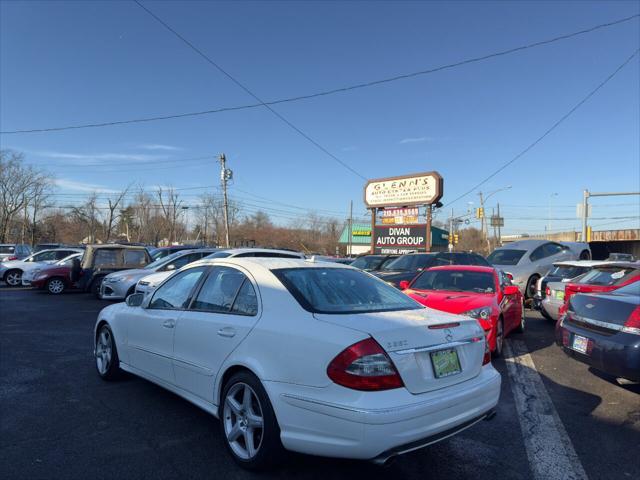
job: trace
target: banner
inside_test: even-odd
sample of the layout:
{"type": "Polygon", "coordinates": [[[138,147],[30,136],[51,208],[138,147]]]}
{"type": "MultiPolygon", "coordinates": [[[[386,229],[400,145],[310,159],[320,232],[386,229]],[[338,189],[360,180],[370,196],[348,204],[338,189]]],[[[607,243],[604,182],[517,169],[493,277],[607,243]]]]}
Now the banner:
{"type": "Polygon", "coordinates": [[[403,254],[426,250],[426,223],[419,225],[376,225],[374,233],[374,249],[376,254],[403,254]]]}

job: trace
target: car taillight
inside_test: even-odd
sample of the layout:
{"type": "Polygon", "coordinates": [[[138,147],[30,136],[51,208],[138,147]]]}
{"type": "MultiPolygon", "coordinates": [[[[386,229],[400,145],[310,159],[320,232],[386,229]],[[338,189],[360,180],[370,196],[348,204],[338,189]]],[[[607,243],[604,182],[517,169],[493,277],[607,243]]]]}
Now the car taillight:
{"type": "Polygon", "coordinates": [[[11,261],[16,260],[19,258],[16,256],[11,256],[4,259],[7,261],[11,261]]]}
{"type": "Polygon", "coordinates": [[[640,306],[637,306],[634,310],[630,315],[624,325],[622,329],[623,332],[629,333],[637,335],[640,335],[640,306]]]}
{"type": "Polygon", "coordinates": [[[485,339],[484,345],[485,343],[485,348],[483,358],[483,362],[482,364],[483,366],[487,364],[491,363],[491,352],[489,348],[489,342],[487,336],[487,332],[485,332],[485,339]]]}
{"type": "Polygon", "coordinates": [[[332,381],[347,388],[366,391],[379,391],[403,387],[403,382],[391,360],[379,344],[372,338],[368,338],[352,345],[340,353],[332,360],[327,368],[327,374],[332,381]]]}
{"type": "Polygon", "coordinates": [[[546,287],[545,291],[545,295],[548,296],[552,295],[551,294],[551,291],[549,287],[546,287]]]}

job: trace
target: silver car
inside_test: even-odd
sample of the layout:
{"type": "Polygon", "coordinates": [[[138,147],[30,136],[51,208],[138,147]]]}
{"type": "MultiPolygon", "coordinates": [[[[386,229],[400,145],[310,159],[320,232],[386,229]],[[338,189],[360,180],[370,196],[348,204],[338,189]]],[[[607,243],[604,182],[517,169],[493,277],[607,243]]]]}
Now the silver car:
{"type": "Polygon", "coordinates": [[[76,253],[82,253],[82,249],[72,248],[55,248],[57,249],[43,250],[32,254],[22,259],[17,259],[7,260],[0,262],[0,277],[8,286],[15,287],[20,286],[23,273],[24,273],[43,264],[52,264],[69,256],[76,253]]]}
{"type": "Polygon", "coordinates": [[[564,303],[565,287],[568,282],[551,282],[547,284],[546,289],[548,293],[541,302],[541,308],[544,312],[544,316],[548,319],[553,321],[557,321],[559,316],[559,309],[564,303]]]}
{"type": "Polygon", "coordinates": [[[554,242],[546,240],[522,240],[497,248],[487,257],[488,261],[496,267],[511,275],[513,284],[519,287],[526,299],[531,299],[535,296],[537,280],[548,272],[555,262],[581,259],[586,260],[591,259],[591,252],[587,243],[577,242],[554,242]]]}
{"type": "Polygon", "coordinates": [[[168,274],[188,264],[218,251],[218,249],[212,248],[202,248],[200,249],[182,250],[156,260],[142,268],[138,269],[132,269],[115,272],[107,275],[102,282],[100,289],[100,298],[104,300],[123,300],[129,295],[134,293],[135,287],[138,281],[144,277],[157,272],[167,272],[168,274]]]}

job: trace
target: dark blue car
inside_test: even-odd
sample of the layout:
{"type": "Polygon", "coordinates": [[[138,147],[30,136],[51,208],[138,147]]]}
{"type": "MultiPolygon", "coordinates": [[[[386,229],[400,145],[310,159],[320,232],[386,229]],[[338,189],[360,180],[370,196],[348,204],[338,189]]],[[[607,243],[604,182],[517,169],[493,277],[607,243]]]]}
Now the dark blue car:
{"type": "Polygon", "coordinates": [[[556,342],[570,356],[607,374],[636,382],[640,381],[640,280],[609,293],[577,294],[571,297],[566,315],[560,318],[556,327],[556,342]]]}

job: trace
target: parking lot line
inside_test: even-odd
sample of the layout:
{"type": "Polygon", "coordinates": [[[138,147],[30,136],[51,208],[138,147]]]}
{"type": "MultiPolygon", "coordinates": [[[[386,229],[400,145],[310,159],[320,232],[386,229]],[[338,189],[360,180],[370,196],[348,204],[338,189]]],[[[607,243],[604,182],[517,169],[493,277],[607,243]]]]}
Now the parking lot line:
{"type": "Polygon", "coordinates": [[[524,342],[517,340],[506,340],[505,345],[505,359],[512,392],[514,396],[523,438],[531,471],[536,480],[550,479],[587,480],[587,475],[539,374],[524,342]]]}

